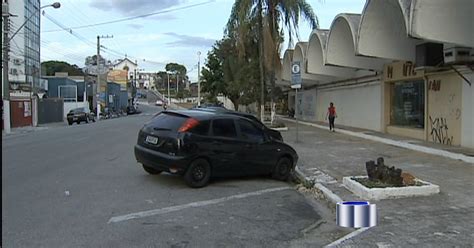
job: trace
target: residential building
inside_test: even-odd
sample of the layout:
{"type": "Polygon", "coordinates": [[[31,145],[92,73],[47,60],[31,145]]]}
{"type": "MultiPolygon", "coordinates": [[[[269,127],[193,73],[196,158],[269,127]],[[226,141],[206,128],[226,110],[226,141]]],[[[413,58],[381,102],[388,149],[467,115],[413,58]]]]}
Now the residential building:
{"type": "MultiPolygon", "coordinates": [[[[9,14],[9,24],[8,31],[6,31],[2,21],[2,46],[7,43],[3,39],[3,33],[8,32],[10,38],[9,42],[8,65],[9,69],[8,71],[10,96],[10,123],[11,127],[16,127],[34,125],[37,123],[36,106],[32,100],[33,96],[32,87],[39,87],[40,67],[40,0],[22,0],[10,1],[4,0],[2,3],[2,14],[9,14]],[[19,28],[25,23],[24,27],[20,31],[19,28]]],[[[5,76],[2,70],[2,78],[5,76]]]]}
{"type": "Polygon", "coordinates": [[[68,76],[68,73],[56,73],[55,76],[43,76],[42,79],[47,80],[48,87],[46,92],[43,98],[59,98],[63,100],[64,104],[64,109],[63,113],[65,117],[70,110],[75,108],[84,107],[88,107],[89,109],[93,109],[91,104],[88,100],[92,99],[92,95],[87,86],[84,79],[84,76],[68,76]]]}
{"type": "Polygon", "coordinates": [[[130,81],[134,78],[134,74],[138,68],[138,65],[136,61],[134,62],[128,58],[123,58],[125,59],[120,59],[113,62],[112,65],[111,69],[116,70],[123,70],[128,71],[128,80],[130,81]]]}
{"type": "Polygon", "coordinates": [[[150,88],[150,86],[155,84],[156,77],[156,73],[152,72],[147,72],[141,71],[137,73],[138,83],[137,87],[141,89],[146,89],[150,88]]]}
{"type": "Polygon", "coordinates": [[[20,31],[11,39],[10,44],[9,78],[12,97],[29,97],[31,90],[31,86],[35,87],[39,86],[40,72],[41,67],[40,62],[40,0],[19,0],[15,1],[8,1],[9,11],[12,15],[10,18],[10,35],[16,32],[19,27],[29,18],[31,18],[20,31]]]}

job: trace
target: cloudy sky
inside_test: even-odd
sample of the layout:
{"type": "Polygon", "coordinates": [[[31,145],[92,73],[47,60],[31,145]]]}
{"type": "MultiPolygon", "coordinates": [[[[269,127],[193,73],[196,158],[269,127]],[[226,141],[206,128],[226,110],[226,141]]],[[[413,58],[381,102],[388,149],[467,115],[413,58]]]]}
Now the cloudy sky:
{"type": "MultiPolygon", "coordinates": [[[[113,60],[127,56],[133,60],[137,60],[139,66],[147,71],[156,71],[163,70],[165,63],[176,62],[185,65],[188,69],[191,80],[196,81],[197,75],[198,50],[201,52],[201,64],[205,59],[206,55],[215,41],[222,38],[225,25],[229,16],[234,1],[230,0],[59,0],[62,5],[60,9],[46,8],[41,20],[41,60],[62,60],[82,67],[86,56],[96,54],[96,45],[97,35],[113,35],[113,38],[101,40],[101,44],[107,48],[100,53],[109,60],[113,60]],[[158,13],[158,14],[117,22],[113,21],[136,16],[158,13]],[[99,23],[110,23],[105,25],[81,27],[99,23]],[[72,34],[63,29],[72,30],[72,34]]],[[[366,0],[308,0],[319,19],[321,28],[329,28],[334,17],[339,13],[361,13],[366,0]]],[[[306,42],[311,31],[307,23],[301,22],[300,27],[300,38],[306,42]]],[[[42,6],[53,2],[53,0],[42,0],[42,6]]]]}

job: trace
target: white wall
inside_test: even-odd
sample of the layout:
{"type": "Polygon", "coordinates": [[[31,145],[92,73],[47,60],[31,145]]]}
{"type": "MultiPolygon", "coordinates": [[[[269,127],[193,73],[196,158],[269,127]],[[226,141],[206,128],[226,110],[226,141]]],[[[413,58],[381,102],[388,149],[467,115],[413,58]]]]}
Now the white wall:
{"type": "Polygon", "coordinates": [[[471,87],[464,81],[462,81],[462,110],[461,139],[461,147],[467,147],[474,148],[474,73],[470,73],[472,74],[465,75],[471,83],[471,87]]]}
{"type": "Polygon", "coordinates": [[[70,110],[81,107],[88,107],[89,105],[90,104],[86,101],[87,102],[64,102],[64,117],[66,117],[70,110]]]}
{"type": "Polygon", "coordinates": [[[217,99],[218,101],[222,102],[225,108],[229,109],[234,110],[234,105],[231,100],[224,96],[218,96],[217,99]]]}
{"type": "Polygon", "coordinates": [[[317,121],[325,121],[326,112],[330,102],[333,102],[336,108],[338,118],[336,120],[336,128],[338,124],[346,126],[368,129],[376,131],[382,131],[381,125],[382,111],[382,106],[381,85],[379,80],[357,85],[326,89],[318,89],[317,96],[317,121]]]}
{"type": "Polygon", "coordinates": [[[308,121],[313,121],[311,122],[317,121],[317,93],[316,89],[310,89],[308,90],[299,90],[298,93],[297,106],[295,106],[295,91],[293,90],[288,93],[288,107],[293,109],[295,111],[295,115],[301,120],[308,121]]]}

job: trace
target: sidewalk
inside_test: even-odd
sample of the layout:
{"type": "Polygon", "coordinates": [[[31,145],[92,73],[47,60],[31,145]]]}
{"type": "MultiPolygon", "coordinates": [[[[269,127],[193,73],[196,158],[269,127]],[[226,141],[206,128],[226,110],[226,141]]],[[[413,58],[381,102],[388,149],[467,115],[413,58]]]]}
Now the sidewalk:
{"type": "Polygon", "coordinates": [[[4,130],[2,130],[2,137],[14,136],[18,135],[25,134],[38,131],[47,130],[52,128],[63,127],[67,126],[67,122],[57,122],[55,123],[41,124],[36,127],[30,126],[11,128],[11,132],[10,134],[6,134],[4,130]]]}
{"type": "MultiPolygon", "coordinates": [[[[338,244],[338,248],[350,246],[359,247],[474,247],[474,235],[472,231],[474,227],[474,167],[472,163],[403,148],[379,142],[345,134],[340,129],[333,133],[328,130],[302,124],[299,125],[299,143],[295,143],[295,124],[291,121],[283,120],[290,130],[282,133],[284,140],[295,148],[299,155],[298,167],[302,174],[335,194],[332,200],[360,200],[342,186],[342,178],[346,176],[366,175],[365,162],[369,160],[374,160],[378,157],[384,157],[386,165],[394,166],[412,174],[418,178],[439,185],[441,191],[438,195],[375,201],[370,201],[377,205],[378,219],[377,226],[358,233],[359,234],[338,244]]],[[[409,144],[406,140],[383,135],[383,139],[388,139],[409,144]]],[[[438,150],[438,146],[429,146],[420,141],[416,145],[438,150]]],[[[463,153],[470,154],[470,149],[463,149],[463,153]]],[[[361,130],[345,130],[349,132],[361,132],[361,130]]],[[[378,137],[375,132],[370,132],[373,136],[378,137]]]]}

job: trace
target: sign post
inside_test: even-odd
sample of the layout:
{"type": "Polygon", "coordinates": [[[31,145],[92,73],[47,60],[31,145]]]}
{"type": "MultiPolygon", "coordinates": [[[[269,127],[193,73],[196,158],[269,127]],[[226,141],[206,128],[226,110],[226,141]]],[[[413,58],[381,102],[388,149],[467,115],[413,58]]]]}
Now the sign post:
{"type": "Polygon", "coordinates": [[[292,75],[291,86],[292,89],[295,89],[295,110],[296,130],[296,143],[298,143],[298,94],[298,90],[299,88],[300,90],[302,81],[301,76],[301,71],[300,62],[298,61],[294,61],[293,63],[292,61],[291,71],[292,75]]]}

